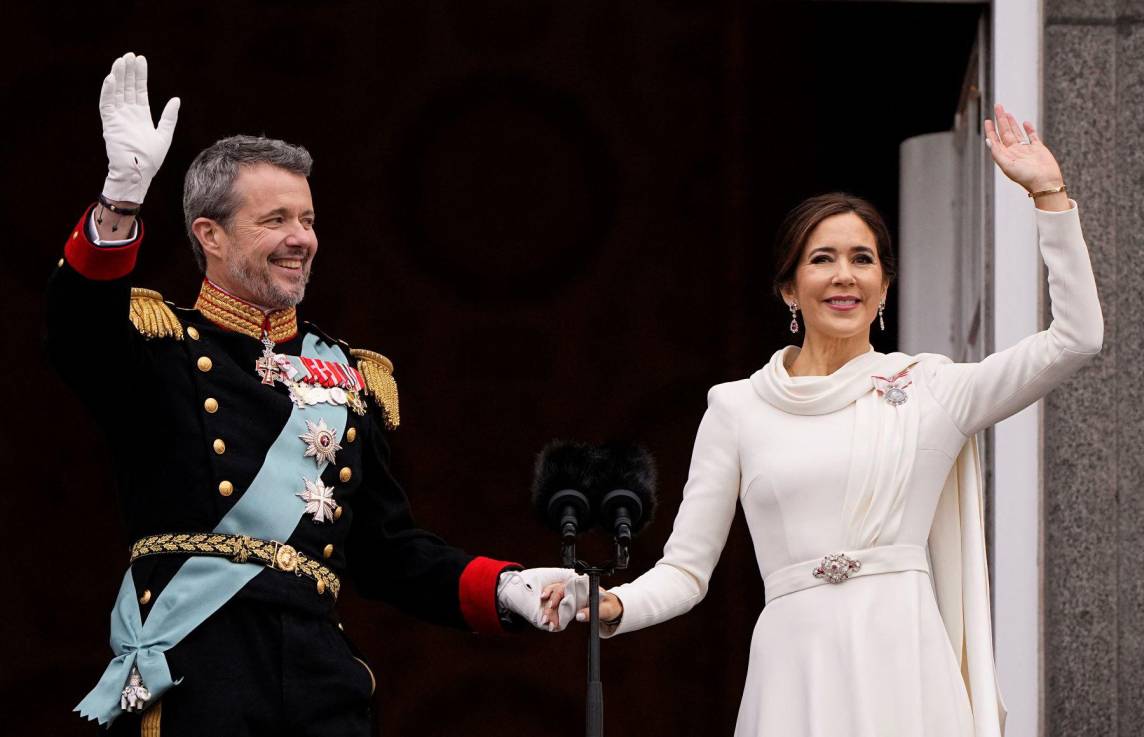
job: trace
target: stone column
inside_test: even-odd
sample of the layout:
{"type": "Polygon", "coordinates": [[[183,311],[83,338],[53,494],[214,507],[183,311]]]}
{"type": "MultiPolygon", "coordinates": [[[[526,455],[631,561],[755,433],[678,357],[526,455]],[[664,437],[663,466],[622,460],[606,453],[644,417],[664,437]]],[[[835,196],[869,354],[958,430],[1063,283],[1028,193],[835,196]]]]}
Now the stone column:
{"type": "Polygon", "coordinates": [[[1144,0],[1045,0],[1044,59],[1044,139],[1060,159],[1070,193],[1078,202],[1105,315],[1105,350],[1096,360],[1047,399],[1044,416],[1044,734],[1048,737],[1125,737],[1139,735],[1144,718],[1144,389],[1144,166],[1144,0]]]}

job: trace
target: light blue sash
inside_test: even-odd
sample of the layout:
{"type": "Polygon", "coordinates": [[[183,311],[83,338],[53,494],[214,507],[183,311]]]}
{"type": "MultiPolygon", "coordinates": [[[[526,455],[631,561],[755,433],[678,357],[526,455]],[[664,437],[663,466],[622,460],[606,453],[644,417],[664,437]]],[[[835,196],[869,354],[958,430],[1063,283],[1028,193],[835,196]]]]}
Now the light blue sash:
{"type": "MultiPolygon", "coordinates": [[[[228,601],[265,567],[260,563],[236,564],[224,558],[198,556],[189,558],[155,600],[149,616],[143,625],[131,570],[126,571],[111,617],[111,647],[115,655],[97,685],[75,708],[83,717],[108,724],[121,714],[120,695],[133,666],[137,666],[154,704],[174,683],[164,654],[228,601]]],[[[241,499],[220,522],[213,532],[284,541],[292,534],[307,504],[295,494],[303,489],[303,478],[318,479],[327,464],[304,456],[304,443],[298,437],[307,431],[306,420],[317,421],[320,417],[339,434],[344,432],[347,410],[343,405],[320,404],[301,408],[295,405],[285,426],[267,453],[262,466],[241,499]]],[[[321,345],[312,333],[303,340],[302,355],[345,363],[347,359],[338,347],[321,345]]]]}

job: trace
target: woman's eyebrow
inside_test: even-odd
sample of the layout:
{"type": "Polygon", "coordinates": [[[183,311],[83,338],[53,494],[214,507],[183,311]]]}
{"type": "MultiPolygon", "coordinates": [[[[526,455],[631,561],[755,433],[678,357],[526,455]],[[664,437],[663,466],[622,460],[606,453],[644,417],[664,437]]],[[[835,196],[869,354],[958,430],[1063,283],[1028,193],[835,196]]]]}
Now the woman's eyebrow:
{"type": "MultiPolygon", "coordinates": [[[[839,249],[833,246],[826,245],[817,247],[810,251],[808,255],[813,255],[820,252],[828,253],[832,255],[838,252],[839,249]]],[[[849,248],[850,251],[854,252],[872,254],[875,252],[870,247],[863,245],[857,245],[849,248]]]]}

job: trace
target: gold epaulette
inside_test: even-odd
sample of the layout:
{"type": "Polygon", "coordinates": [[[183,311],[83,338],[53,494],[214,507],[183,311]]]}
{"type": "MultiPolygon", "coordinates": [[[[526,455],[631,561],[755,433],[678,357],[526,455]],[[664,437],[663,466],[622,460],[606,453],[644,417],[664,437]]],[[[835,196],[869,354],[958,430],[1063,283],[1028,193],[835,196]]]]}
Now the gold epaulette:
{"type": "Polygon", "coordinates": [[[160,293],[149,289],[131,288],[130,320],[138,331],[148,339],[173,337],[177,340],[183,340],[183,328],[170,306],[164,301],[160,293]]]}
{"type": "Polygon", "coordinates": [[[351,349],[350,353],[357,361],[357,367],[365,382],[365,390],[382,408],[388,430],[396,429],[400,423],[398,392],[396,382],[393,376],[393,364],[387,357],[375,352],[358,349],[351,349]]]}

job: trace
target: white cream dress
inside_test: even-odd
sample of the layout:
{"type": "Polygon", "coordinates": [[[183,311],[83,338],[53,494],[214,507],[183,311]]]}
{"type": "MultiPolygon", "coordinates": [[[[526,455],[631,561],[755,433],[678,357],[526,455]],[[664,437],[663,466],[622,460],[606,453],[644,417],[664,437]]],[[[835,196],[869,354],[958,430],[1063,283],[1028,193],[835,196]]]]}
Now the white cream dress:
{"type": "Polygon", "coordinates": [[[754,628],[747,674],[735,734],[740,737],[996,737],[1002,734],[1005,710],[998,693],[993,660],[976,433],[1038,400],[1101,349],[1103,317],[1075,203],[1069,212],[1036,211],[1040,247],[1048,272],[1053,321],[1049,328],[977,363],[954,363],[943,356],[864,353],[828,376],[791,378],[786,369],[799,350],[791,346],[774,354],[769,364],[748,379],[714,386],[699,429],[682,501],[661,561],[635,581],[611,589],[625,605],[622,620],[611,636],[634,631],[682,614],[701,601],[728,534],[737,503],[742,504],[768,600],[754,628]]]}

